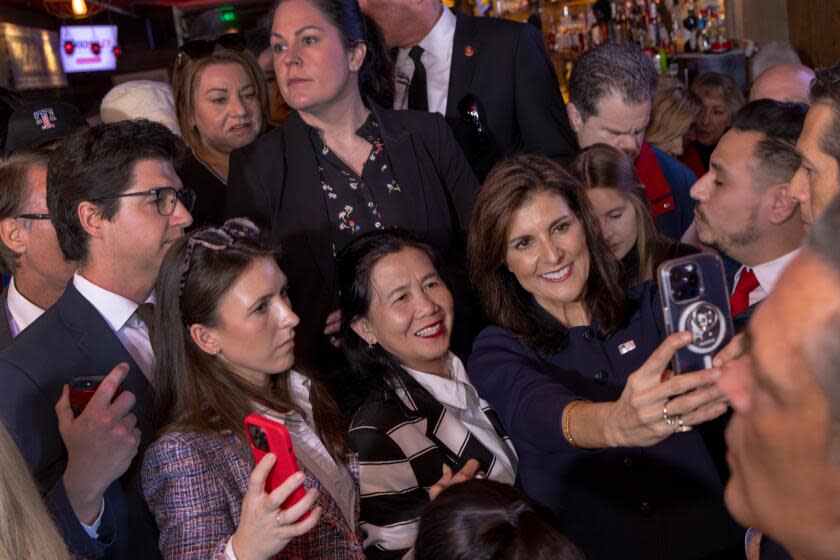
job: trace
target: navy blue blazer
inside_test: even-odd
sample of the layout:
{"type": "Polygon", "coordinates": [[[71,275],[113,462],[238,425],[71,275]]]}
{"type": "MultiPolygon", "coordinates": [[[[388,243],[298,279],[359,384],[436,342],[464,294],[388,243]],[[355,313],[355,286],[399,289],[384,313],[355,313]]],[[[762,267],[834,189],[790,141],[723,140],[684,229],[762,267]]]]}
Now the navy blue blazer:
{"type": "Polygon", "coordinates": [[[54,407],[60,396],[63,386],[77,376],[107,374],[118,362],[127,362],[131,367],[121,387],[135,394],[137,400],[134,411],[145,442],[151,435],[149,409],[151,402],[151,387],[142,372],[101,315],[76,289],[71,281],[59,300],[0,353],[0,377],[3,381],[3,389],[0,393],[0,417],[17,442],[71,551],[86,558],[143,559],[160,557],[157,545],[157,530],[140,492],[137,459],[121,478],[108,488],[99,540],[91,539],[79,523],[66,496],[61,480],[67,461],[67,454],[58,430],[58,422],[54,407]]]}
{"type": "Polygon", "coordinates": [[[698,430],[674,435],[652,447],[585,450],[572,447],[563,436],[561,421],[562,410],[570,401],[582,399],[598,402],[617,400],[630,374],[641,366],[665,336],[655,285],[648,281],[628,292],[627,322],[615,333],[603,340],[597,336],[595,326],[570,328],[568,348],[544,360],[508,330],[493,326],[486,329],[477,337],[469,363],[470,376],[480,395],[497,411],[520,456],[519,477],[526,492],[552,509],[571,539],[582,548],[589,560],[637,559],[686,560],[705,558],[742,542],[743,536],[724,508],[722,483],[698,430]],[[636,348],[622,354],[618,347],[632,342],[636,348]]]}
{"type": "Polygon", "coordinates": [[[569,122],[553,64],[547,52],[540,32],[534,26],[498,18],[476,17],[457,12],[447,97],[446,119],[478,178],[482,181],[492,167],[500,158],[519,152],[543,154],[565,165],[577,152],[577,142],[569,122]],[[489,142],[477,142],[473,133],[474,127],[464,121],[459,105],[470,94],[476,101],[489,142]]]}

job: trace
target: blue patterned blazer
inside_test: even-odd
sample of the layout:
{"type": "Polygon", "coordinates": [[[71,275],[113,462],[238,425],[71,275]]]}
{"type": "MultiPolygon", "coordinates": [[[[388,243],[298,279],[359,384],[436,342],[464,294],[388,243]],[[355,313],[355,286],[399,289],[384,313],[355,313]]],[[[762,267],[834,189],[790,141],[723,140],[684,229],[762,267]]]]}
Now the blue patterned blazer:
{"type": "MultiPolygon", "coordinates": [[[[223,559],[225,545],[236,529],[240,519],[241,505],[254,464],[249,447],[229,431],[213,434],[178,432],[166,434],[151,445],[144,455],[141,476],[142,491],[160,530],[160,548],[164,559],[223,559]]],[[[304,487],[319,490],[317,503],[323,510],[319,523],[307,533],[292,540],[275,559],[323,559],[347,560],[364,559],[358,525],[350,527],[337,504],[316,478],[301,463],[300,468],[306,476],[304,487]]],[[[355,518],[359,516],[358,477],[358,464],[353,453],[346,454],[346,464],[356,483],[357,492],[355,518]]]]}

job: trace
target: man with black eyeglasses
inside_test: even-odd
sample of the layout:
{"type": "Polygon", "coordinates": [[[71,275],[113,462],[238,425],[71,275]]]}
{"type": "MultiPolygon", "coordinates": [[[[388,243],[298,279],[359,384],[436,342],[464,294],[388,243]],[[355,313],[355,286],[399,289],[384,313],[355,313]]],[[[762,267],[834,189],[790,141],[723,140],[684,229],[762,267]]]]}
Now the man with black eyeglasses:
{"type": "Polygon", "coordinates": [[[164,254],[191,223],[192,191],[184,189],[172,165],[184,150],[181,141],[162,125],[143,120],[98,125],[72,134],[52,154],[47,169],[47,206],[64,258],[80,265],[59,300],[0,354],[0,416],[19,445],[72,553],[88,558],[159,558],[156,527],[138,489],[137,452],[152,435],[150,407],[154,361],[151,339],[153,289],[164,254]],[[68,385],[76,377],[107,374],[85,409],[76,418],[70,406],[68,385]]]}
{"type": "Polygon", "coordinates": [[[0,270],[12,278],[0,297],[0,349],[8,346],[16,336],[39,317],[58,300],[76,268],[76,263],[65,259],[60,249],[55,231],[46,209],[46,173],[49,154],[41,149],[15,153],[0,169],[0,259],[0,270]]]}

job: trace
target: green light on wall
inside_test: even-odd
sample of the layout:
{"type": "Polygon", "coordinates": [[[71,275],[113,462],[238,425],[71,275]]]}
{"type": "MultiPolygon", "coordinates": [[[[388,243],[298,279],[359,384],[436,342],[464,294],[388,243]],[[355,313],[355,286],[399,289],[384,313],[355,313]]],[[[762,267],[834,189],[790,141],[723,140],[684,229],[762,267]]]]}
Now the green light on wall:
{"type": "Polygon", "coordinates": [[[232,6],[224,6],[219,8],[219,21],[225,23],[232,24],[238,22],[238,17],[232,6]]]}

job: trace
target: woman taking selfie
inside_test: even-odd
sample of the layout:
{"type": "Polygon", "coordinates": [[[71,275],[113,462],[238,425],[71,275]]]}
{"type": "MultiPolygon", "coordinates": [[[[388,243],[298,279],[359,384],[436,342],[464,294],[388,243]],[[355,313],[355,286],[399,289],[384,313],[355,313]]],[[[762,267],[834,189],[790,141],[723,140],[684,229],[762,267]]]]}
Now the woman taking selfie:
{"type": "Polygon", "coordinates": [[[694,247],[668,239],[656,227],[643,187],[633,164],[623,152],[604,144],[595,144],[581,151],[570,163],[567,168],[570,173],[583,187],[600,226],[600,231],[611,252],[621,263],[621,285],[627,287],[633,286],[647,280],[654,280],[658,265],[665,260],[699,252],[694,247]]]}
{"type": "Polygon", "coordinates": [[[429,246],[419,242],[402,230],[389,230],[361,235],[340,254],[338,264],[342,319],[342,347],[353,371],[349,382],[361,396],[362,403],[351,424],[348,441],[360,461],[361,505],[361,527],[367,535],[364,548],[368,559],[401,558],[413,545],[421,510],[429,501],[435,484],[447,486],[454,471],[457,479],[470,477],[479,469],[487,478],[511,485],[516,479],[517,456],[510,442],[501,430],[496,415],[477,394],[461,361],[449,350],[454,318],[453,296],[442,279],[440,261],[429,246]]]}
{"type": "Polygon", "coordinates": [[[393,101],[393,71],[376,24],[363,18],[356,0],[278,0],[274,13],[271,44],[274,50],[274,66],[281,93],[293,112],[279,128],[232,156],[227,215],[246,216],[270,229],[272,243],[283,245],[288,263],[293,306],[307,311],[300,317],[298,357],[302,366],[310,366],[331,355],[327,335],[337,334],[339,322],[334,256],[360,233],[397,226],[403,227],[451,260],[461,263],[449,253],[462,244],[478,183],[442,115],[421,112],[385,110],[393,101]]]}
{"type": "Polygon", "coordinates": [[[525,492],[552,509],[572,541],[592,560],[622,558],[686,560],[729,557],[738,547],[739,538],[722,502],[723,485],[701,437],[692,427],[719,416],[727,409],[723,396],[714,384],[721,371],[705,370],[662,379],[674,352],[692,340],[688,332],[665,336],[660,306],[654,285],[648,281],[625,294],[618,282],[618,265],[598,230],[597,221],[581,187],[558,165],[540,156],[520,156],[496,167],[484,184],[477,201],[469,234],[470,276],[492,324],[476,340],[468,367],[479,394],[497,411],[520,456],[519,476],[525,492]]]}
{"type": "Polygon", "coordinates": [[[289,305],[286,277],[277,265],[277,254],[257,240],[258,230],[249,220],[232,219],[219,228],[203,228],[178,241],[165,256],[157,286],[156,324],[160,327],[153,338],[156,360],[156,424],[159,434],[145,453],[141,478],[143,493],[160,529],[160,549],[165,559],[234,558],[244,559],[301,558],[363,559],[357,527],[359,501],[355,457],[344,448],[346,427],[333,401],[318,381],[293,372],[295,328],[299,321],[289,305]],[[270,453],[255,468],[243,421],[252,412],[284,424],[290,434],[300,471],[267,495],[264,482],[275,460],[270,453]],[[288,509],[279,509],[282,503],[302,482],[307,496],[288,509]]]}
{"type": "Polygon", "coordinates": [[[177,118],[183,138],[192,152],[179,167],[178,174],[185,186],[191,187],[197,194],[193,215],[193,226],[218,225],[222,223],[229,170],[230,151],[252,143],[263,132],[266,101],[266,87],[258,66],[252,55],[245,50],[244,38],[239,34],[225,34],[213,40],[198,39],[186,42],[180,49],[173,73],[173,93],[177,118]]]}

